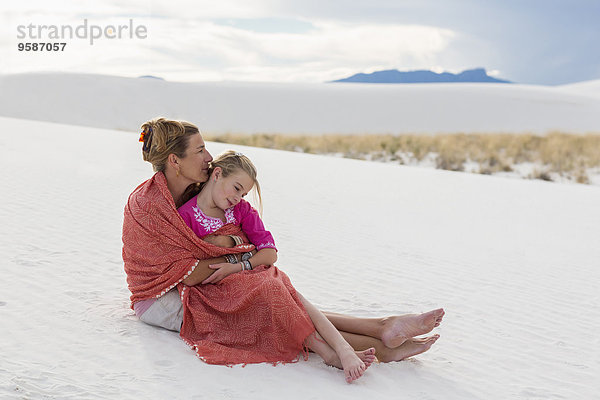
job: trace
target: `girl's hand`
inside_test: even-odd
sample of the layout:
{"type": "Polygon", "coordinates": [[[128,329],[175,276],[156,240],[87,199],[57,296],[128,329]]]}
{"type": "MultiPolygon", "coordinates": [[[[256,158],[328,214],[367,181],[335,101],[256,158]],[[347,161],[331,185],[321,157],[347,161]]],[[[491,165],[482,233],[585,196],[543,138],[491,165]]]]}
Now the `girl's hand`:
{"type": "Polygon", "coordinates": [[[235,242],[234,241],[230,236],[224,235],[209,235],[211,236],[207,236],[202,239],[203,240],[207,242],[216,246],[227,248],[231,248],[235,246],[235,242]]]}
{"type": "Polygon", "coordinates": [[[216,283],[220,281],[226,277],[236,272],[240,272],[242,268],[240,263],[233,264],[227,263],[221,263],[217,264],[209,265],[209,268],[217,270],[214,273],[202,282],[202,284],[216,283]]]}

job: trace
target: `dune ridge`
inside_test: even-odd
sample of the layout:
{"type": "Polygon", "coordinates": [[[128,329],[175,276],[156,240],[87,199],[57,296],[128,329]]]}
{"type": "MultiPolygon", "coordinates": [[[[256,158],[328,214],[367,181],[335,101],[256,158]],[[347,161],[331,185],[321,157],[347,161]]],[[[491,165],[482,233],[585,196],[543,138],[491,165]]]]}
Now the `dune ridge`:
{"type": "Polygon", "coordinates": [[[573,133],[599,132],[600,97],[579,93],[582,89],[512,84],[506,85],[487,83],[415,84],[368,84],[336,83],[306,84],[219,82],[190,83],[170,82],[154,79],[128,78],[102,75],[59,73],[0,75],[0,116],[131,131],[139,128],[140,122],[158,115],[193,121],[204,131],[212,134],[237,133],[330,134],[473,133],[529,133],[544,134],[550,131],[561,131],[573,133]]]}

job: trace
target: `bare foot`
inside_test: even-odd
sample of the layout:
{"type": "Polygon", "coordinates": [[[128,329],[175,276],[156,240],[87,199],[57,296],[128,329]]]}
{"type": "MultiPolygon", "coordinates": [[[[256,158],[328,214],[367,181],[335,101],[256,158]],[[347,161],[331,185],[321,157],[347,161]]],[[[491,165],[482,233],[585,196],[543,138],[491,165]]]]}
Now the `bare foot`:
{"type": "Polygon", "coordinates": [[[370,348],[362,351],[356,351],[354,352],[363,362],[367,368],[374,362],[378,361],[376,355],[376,349],[374,348],[370,348]]]}
{"type": "Polygon", "coordinates": [[[325,363],[336,368],[343,369],[346,381],[349,383],[361,377],[366,369],[375,361],[377,360],[374,348],[370,348],[363,351],[356,351],[350,350],[342,352],[340,355],[336,354],[330,359],[325,361],[325,363]]]}
{"type": "Polygon", "coordinates": [[[390,350],[388,354],[381,361],[387,362],[396,361],[400,361],[405,359],[422,353],[430,349],[432,345],[436,342],[440,335],[436,334],[429,337],[423,338],[411,338],[407,340],[400,346],[394,349],[390,350]]]}
{"type": "Polygon", "coordinates": [[[381,338],[382,342],[389,348],[395,348],[401,345],[410,338],[428,333],[434,328],[439,326],[445,313],[443,309],[442,308],[419,314],[412,314],[390,317],[385,319],[383,331],[381,338]]]}

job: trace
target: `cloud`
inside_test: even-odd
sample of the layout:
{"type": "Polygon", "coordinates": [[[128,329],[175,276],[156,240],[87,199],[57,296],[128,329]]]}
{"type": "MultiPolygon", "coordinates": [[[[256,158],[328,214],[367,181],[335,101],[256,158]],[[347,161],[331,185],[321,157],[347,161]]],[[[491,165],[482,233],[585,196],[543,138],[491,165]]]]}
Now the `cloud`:
{"type": "MultiPolygon", "coordinates": [[[[352,24],[327,20],[300,22],[311,29],[294,33],[257,31],[251,19],[246,19],[243,28],[236,24],[226,25],[222,21],[169,18],[137,17],[134,23],[147,25],[148,37],[143,40],[97,40],[92,47],[85,42],[74,40],[60,57],[55,54],[43,56],[39,54],[18,54],[11,58],[10,72],[37,70],[35,66],[78,72],[111,73],[134,76],[147,74],[158,75],[175,80],[325,81],[372,68],[396,68],[401,65],[435,64],[437,55],[448,47],[455,35],[452,31],[435,27],[412,25],[396,25],[352,24]]],[[[126,17],[103,14],[90,19],[90,23],[102,26],[127,22],[126,17]]],[[[72,24],[81,24],[81,20],[74,13],[64,20],[72,24]]]]}
{"type": "Polygon", "coordinates": [[[54,70],[132,75],[154,74],[173,80],[248,80],[323,81],[342,77],[358,72],[371,72],[378,69],[429,69],[456,72],[477,66],[497,71],[499,77],[526,83],[562,83],[600,77],[600,53],[594,51],[600,28],[595,20],[600,10],[600,3],[582,0],[565,3],[555,2],[522,2],[514,0],[480,2],[473,0],[458,0],[448,3],[431,0],[358,0],[350,2],[340,0],[322,1],[231,0],[222,2],[202,0],[175,0],[164,2],[141,0],[57,1],[32,0],[7,3],[0,18],[0,70],[5,73],[41,70],[54,70]],[[59,55],[27,55],[16,51],[16,25],[30,22],[50,24],[79,24],[85,18],[96,25],[120,23],[132,18],[138,23],[148,25],[148,39],[141,41],[104,41],[91,47],[75,41],[68,44],[69,50],[59,55]]]}
{"type": "Polygon", "coordinates": [[[396,68],[400,65],[431,64],[436,58],[451,42],[455,34],[450,31],[427,26],[369,25],[342,24],[331,21],[314,21],[314,30],[301,34],[290,34],[284,33],[268,34],[236,30],[228,31],[230,42],[242,57],[231,67],[224,71],[225,79],[237,79],[241,74],[252,80],[267,80],[276,76],[278,80],[297,81],[301,80],[320,81],[342,77],[347,73],[354,73],[377,66],[379,68],[396,68]]]}

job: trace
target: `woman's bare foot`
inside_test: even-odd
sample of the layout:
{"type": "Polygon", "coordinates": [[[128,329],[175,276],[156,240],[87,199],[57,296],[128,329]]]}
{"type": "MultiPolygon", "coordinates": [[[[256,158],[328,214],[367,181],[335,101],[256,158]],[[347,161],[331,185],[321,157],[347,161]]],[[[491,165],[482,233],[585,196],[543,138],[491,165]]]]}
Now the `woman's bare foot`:
{"type": "Polygon", "coordinates": [[[440,324],[445,313],[443,309],[442,308],[419,314],[411,314],[386,318],[384,321],[383,331],[381,337],[382,342],[389,348],[395,348],[401,345],[410,338],[428,333],[440,324]]]}
{"type": "Polygon", "coordinates": [[[420,354],[430,349],[433,344],[438,340],[439,336],[438,334],[423,338],[411,338],[407,340],[400,346],[390,350],[383,356],[381,361],[385,362],[398,361],[420,354]]]}
{"type": "Polygon", "coordinates": [[[350,350],[342,352],[339,356],[337,353],[328,360],[324,360],[326,364],[341,369],[343,369],[346,381],[349,383],[361,377],[366,369],[375,361],[377,360],[374,347],[363,351],[356,351],[350,350]]]}

